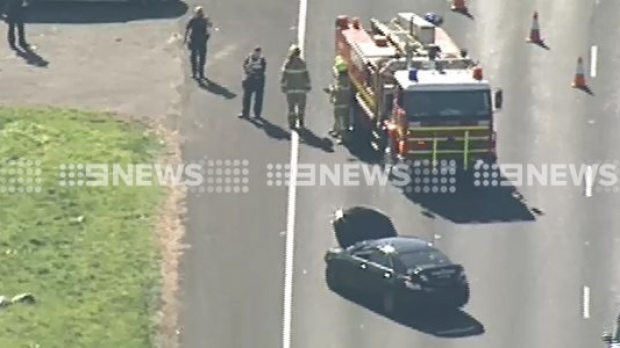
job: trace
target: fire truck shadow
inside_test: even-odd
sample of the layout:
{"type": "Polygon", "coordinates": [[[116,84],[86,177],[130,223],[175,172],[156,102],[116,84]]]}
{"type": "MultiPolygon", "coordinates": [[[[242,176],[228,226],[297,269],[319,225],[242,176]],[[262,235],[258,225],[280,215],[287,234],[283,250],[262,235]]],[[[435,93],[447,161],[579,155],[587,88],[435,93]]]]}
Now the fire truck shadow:
{"type": "Polygon", "coordinates": [[[523,197],[514,186],[507,184],[503,186],[492,186],[484,187],[475,185],[470,173],[459,174],[459,177],[448,192],[430,193],[416,192],[415,186],[406,188],[404,194],[413,202],[420,205],[425,210],[424,215],[431,218],[442,217],[452,222],[462,224],[516,222],[536,221],[537,215],[544,215],[539,209],[529,206],[523,197]]]}

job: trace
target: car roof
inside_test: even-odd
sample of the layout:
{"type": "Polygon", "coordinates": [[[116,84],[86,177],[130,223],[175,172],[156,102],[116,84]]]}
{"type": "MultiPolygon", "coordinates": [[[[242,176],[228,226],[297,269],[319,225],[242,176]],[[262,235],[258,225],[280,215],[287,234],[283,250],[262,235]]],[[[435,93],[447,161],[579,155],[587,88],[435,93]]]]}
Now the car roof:
{"type": "Polygon", "coordinates": [[[456,265],[450,258],[426,240],[415,237],[401,237],[396,237],[384,238],[371,241],[366,244],[372,248],[376,248],[385,254],[389,254],[400,261],[403,265],[409,269],[424,268],[441,266],[456,265]]]}
{"type": "Polygon", "coordinates": [[[380,248],[386,246],[391,246],[396,253],[405,253],[414,251],[431,250],[436,250],[428,241],[415,237],[406,237],[401,236],[397,237],[392,237],[373,240],[368,242],[369,246],[380,248]]]}

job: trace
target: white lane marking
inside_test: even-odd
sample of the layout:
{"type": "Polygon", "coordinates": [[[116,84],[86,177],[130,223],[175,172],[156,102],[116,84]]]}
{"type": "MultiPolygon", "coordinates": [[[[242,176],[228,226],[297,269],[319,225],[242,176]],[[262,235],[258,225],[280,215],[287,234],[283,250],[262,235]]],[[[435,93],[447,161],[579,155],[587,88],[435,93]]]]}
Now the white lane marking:
{"type": "Polygon", "coordinates": [[[593,46],[591,47],[590,62],[590,73],[591,77],[596,77],[597,71],[597,64],[598,48],[597,46],[593,46]]]}
{"type": "MultiPolygon", "coordinates": [[[[285,255],[284,293],[283,318],[282,348],[291,348],[293,282],[294,268],[295,226],[296,202],[296,196],[298,169],[299,151],[299,136],[297,132],[293,131],[291,135],[291,149],[290,162],[289,185],[287,208],[287,221],[286,232],[285,255]]],[[[300,0],[298,18],[298,24],[297,43],[303,54],[305,41],[307,13],[307,0],[300,0]]]]}
{"type": "Polygon", "coordinates": [[[585,184],[585,192],[584,192],[586,197],[591,197],[592,195],[593,177],[593,173],[592,166],[587,166],[584,178],[585,184]]]}
{"type": "Polygon", "coordinates": [[[590,288],[584,285],[583,290],[583,318],[588,319],[590,316],[590,288]]]}

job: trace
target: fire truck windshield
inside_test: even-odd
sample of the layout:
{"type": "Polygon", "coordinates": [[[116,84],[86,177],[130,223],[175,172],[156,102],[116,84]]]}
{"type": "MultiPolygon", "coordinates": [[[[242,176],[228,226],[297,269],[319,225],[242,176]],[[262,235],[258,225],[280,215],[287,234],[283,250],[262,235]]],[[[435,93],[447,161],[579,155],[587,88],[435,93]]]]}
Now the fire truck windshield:
{"type": "Polygon", "coordinates": [[[467,118],[479,120],[490,119],[492,116],[492,103],[490,90],[484,90],[434,91],[408,91],[404,93],[403,107],[406,111],[407,117],[411,120],[422,118],[440,118],[444,117],[453,118],[467,118]]]}

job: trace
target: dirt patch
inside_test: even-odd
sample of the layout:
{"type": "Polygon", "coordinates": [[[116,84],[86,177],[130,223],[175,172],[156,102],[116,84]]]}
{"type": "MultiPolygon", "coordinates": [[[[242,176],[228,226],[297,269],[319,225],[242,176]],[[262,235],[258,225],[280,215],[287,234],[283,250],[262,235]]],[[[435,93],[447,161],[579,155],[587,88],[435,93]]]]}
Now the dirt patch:
{"type": "MultiPolygon", "coordinates": [[[[179,265],[183,251],[186,247],[183,243],[185,232],[184,219],[186,212],[185,202],[186,196],[186,189],[182,186],[169,186],[167,190],[167,194],[162,204],[156,227],[156,231],[160,244],[160,251],[162,258],[161,270],[162,280],[161,306],[157,316],[158,335],[157,340],[159,348],[175,348],[179,346],[178,335],[179,331],[179,307],[178,297],[179,287],[179,265]]],[[[179,133],[170,132],[164,128],[159,128],[158,134],[166,143],[166,154],[161,158],[162,162],[173,165],[182,162],[179,133]]]]}

